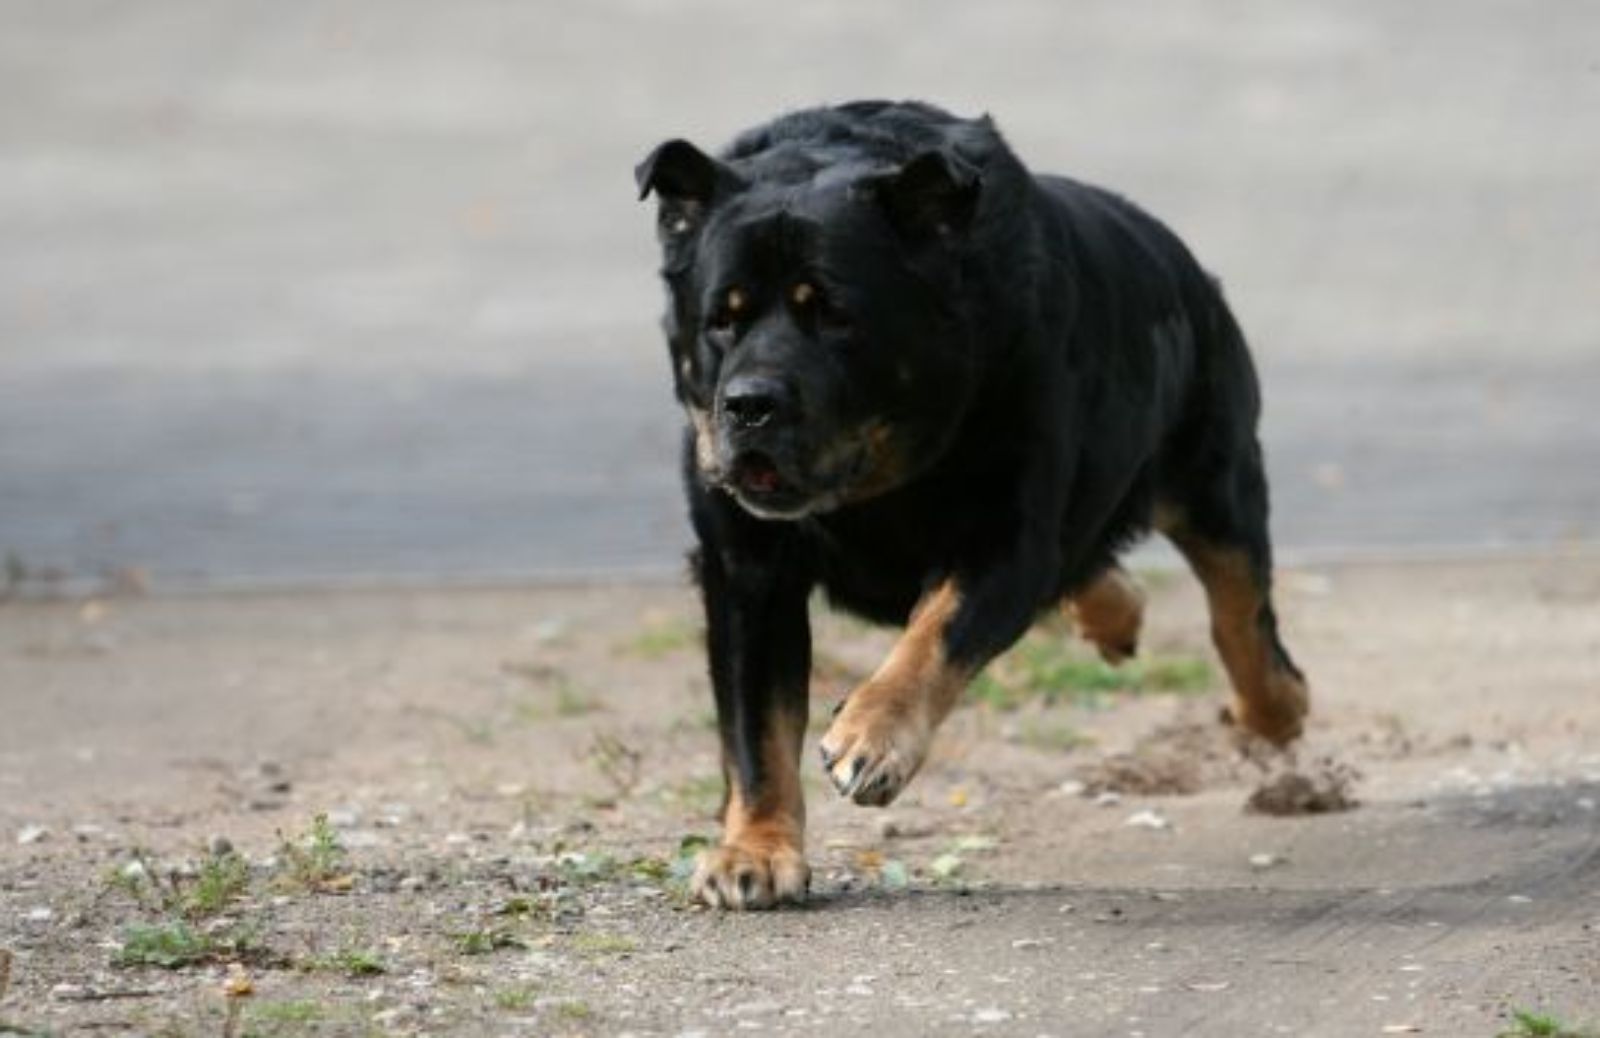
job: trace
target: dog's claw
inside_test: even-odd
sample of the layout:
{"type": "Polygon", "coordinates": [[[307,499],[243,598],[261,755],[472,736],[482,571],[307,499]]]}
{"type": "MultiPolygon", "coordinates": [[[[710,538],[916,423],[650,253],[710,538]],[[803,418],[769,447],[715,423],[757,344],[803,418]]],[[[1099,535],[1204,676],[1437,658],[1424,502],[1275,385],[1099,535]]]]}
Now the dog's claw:
{"type": "Polygon", "coordinates": [[[863,776],[865,768],[865,762],[862,758],[858,757],[852,761],[848,778],[841,780],[837,775],[833,775],[835,785],[841,795],[848,797],[854,794],[863,776]]]}

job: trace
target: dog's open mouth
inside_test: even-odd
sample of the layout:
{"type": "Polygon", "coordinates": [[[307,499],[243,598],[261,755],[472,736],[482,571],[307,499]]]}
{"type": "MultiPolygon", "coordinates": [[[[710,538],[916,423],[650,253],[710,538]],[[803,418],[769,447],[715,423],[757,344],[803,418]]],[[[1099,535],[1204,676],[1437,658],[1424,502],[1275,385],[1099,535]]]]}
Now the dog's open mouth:
{"type": "Polygon", "coordinates": [[[798,509],[803,510],[808,500],[807,492],[784,475],[778,464],[771,456],[759,451],[750,451],[740,455],[731,468],[726,483],[746,506],[758,514],[771,516],[786,515],[798,509]]]}
{"type": "Polygon", "coordinates": [[[740,456],[733,467],[732,482],[741,493],[758,498],[776,495],[792,489],[782,476],[775,462],[767,455],[758,451],[751,451],[740,456]]]}

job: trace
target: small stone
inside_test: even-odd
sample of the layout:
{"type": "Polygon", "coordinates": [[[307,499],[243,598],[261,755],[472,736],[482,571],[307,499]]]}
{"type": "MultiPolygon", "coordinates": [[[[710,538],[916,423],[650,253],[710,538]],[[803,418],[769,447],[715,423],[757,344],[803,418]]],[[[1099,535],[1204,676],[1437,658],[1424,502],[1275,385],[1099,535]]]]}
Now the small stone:
{"type": "Polygon", "coordinates": [[[1036,950],[1043,947],[1044,941],[1032,938],[1013,939],[1010,946],[1015,950],[1036,950]]]}
{"type": "Polygon", "coordinates": [[[58,983],[51,988],[49,993],[51,998],[64,1001],[81,1000],[87,995],[87,989],[82,985],[67,983],[58,983]]]}
{"type": "Polygon", "coordinates": [[[1004,1022],[1012,1019],[1012,1012],[996,1007],[985,1007],[977,1010],[973,1013],[972,1022],[979,1024],[992,1024],[1004,1022]]]}
{"type": "Polygon", "coordinates": [[[1087,789],[1086,783],[1076,779],[1064,781],[1060,784],[1058,788],[1059,793],[1066,796],[1081,796],[1085,794],[1087,789]]]}
{"type": "Polygon", "coordinates": [[[107,831],[103,826],[90,823],[85,823],[72,826],[72,832],[75,838],[84,843],[105,836],[107,831]]]}
{"type": "Polygon", "coordinates": [[[1258,853],[1250,856],[1248,860],[1251,868],[1260,871],[1271,869],[1285,863],[1285,859],[1278,855],[1270,853],[1258,853]]]}
{"type": "Polygon", "coordinates": [[[1121,794],[1114,791],[1107,790],[1101,792],[1095,796],[1092,802],[1095,806],[1104,808],[1114,806],[1120,803],[1122,799],[1121,794]]]}
{"type": "Polygon", "coordinates": [[[20,845],[31,845],[42,841],[48,838],[50,831],[47,827],[40,825],[28,825],[20,829],[15,840],[20,845]]]}
{"type": "Polygon", "coordinates": [[[1191,991],[1205,993],[1215,993],[1225,991],[1231,987],[1231,982],[1224,981],[1208,982],[1201,981],[1187,983],[1183,986],[1191,991]]]}
{"type": "Polygon", "coordinates": [[[224,857],[234,853],[234,846],[226,836],[217,834],[211,836],[207,841],[207,850],[210,855],[217,858],[224,857]]]}
{"type": "Polygon", "coordinates": [[[52,909],[44,906],[40,906],[29,910],[24,914],[24,919],[29,922],[40,923],[50,922],[54,917],[54,913],[52,909]]]}
{"type": "Polygon", "coordinates": [[[1124,825],[1128,827],[1156,830],[1166,830],[1172,828],[1172,823],[1163,815],[1153,809],[1146,809],[1134,813],[1125,820],[1124,825]]]}
{"type": "Polygon", "coordinates": [[[328,824],[337,829],[352,829],[360,824],[360,812],[352,808],[344,808],[328,811],[325,817],[328,824]]]}

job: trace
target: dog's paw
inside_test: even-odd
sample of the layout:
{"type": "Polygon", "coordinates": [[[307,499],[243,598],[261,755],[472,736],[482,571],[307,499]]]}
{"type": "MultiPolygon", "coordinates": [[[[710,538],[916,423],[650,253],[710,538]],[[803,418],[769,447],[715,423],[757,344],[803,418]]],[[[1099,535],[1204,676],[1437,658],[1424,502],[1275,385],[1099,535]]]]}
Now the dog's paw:
{"type": "Polygon", "coordinates": [[[1077,625],[1081,637],[1095,646],[1101,656],[1108,664],[1117,665],[1137,654],[1146,595],[1132,577],[1119,567],[1112,567],[1068,603],[1068,612],[1077,625]]]}
{"type": "Polygon", "coordinates": [[[836,789],[862,806],[884,806],[894,801],[923,763],[932,734],[931,727],[903,702],[871,695],[870,687],[859,690],[843,703],[819,745],[823,766],[836,789]]]}
{"type": "Polygon", "coordinates": [[[690,892],[695,899],[715,908],[738,910],[768,909],[786,903],[804,903],[809,891],[810,871],[802,852],[791,844],[766,841],[729,842],[701,853],[690,884],[690,892]]]}
{"type": "Polygon", "coordinates": [[[1276,673],[1266,681],[1266,694],[1249,698],[1237,694],[1228,711],[1230,720],[1242,729],[1281,748],[1298,739],[1303,732],[1304,720],[1309,711],[1309,694],[1304,682],[1288,673],[1276,673]]]}

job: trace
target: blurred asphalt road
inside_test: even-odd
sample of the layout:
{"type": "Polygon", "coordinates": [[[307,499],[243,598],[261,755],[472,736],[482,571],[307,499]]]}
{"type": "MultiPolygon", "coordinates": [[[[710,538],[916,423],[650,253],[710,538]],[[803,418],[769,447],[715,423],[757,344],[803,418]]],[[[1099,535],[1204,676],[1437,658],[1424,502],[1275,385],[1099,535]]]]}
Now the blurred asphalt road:
{"type": "Polygon", "coordinates": [[[676,424],[658,332],[651,213],[632,200],[631,165],[660,138],[687,134],[710,146],[784,107],[862,96],[924,96],[964,112],[991,111],[1028,162],[1117,187],[1170,222],[1226,282],[1265,372],[1278,537],[1286,552],[1419,552],[1600,539],[1600,7],[1588,0],[1551,0],[1536,7],[1491,2],[965,3],[510,3],[12,0],[0,38],[0,553],[83,580],[126,565],[147,568],[158,585],[252,585],[380,579],[510,579],[553,574],[643,574],[675,569],[688,537],[675,485],[676,424]]]}

